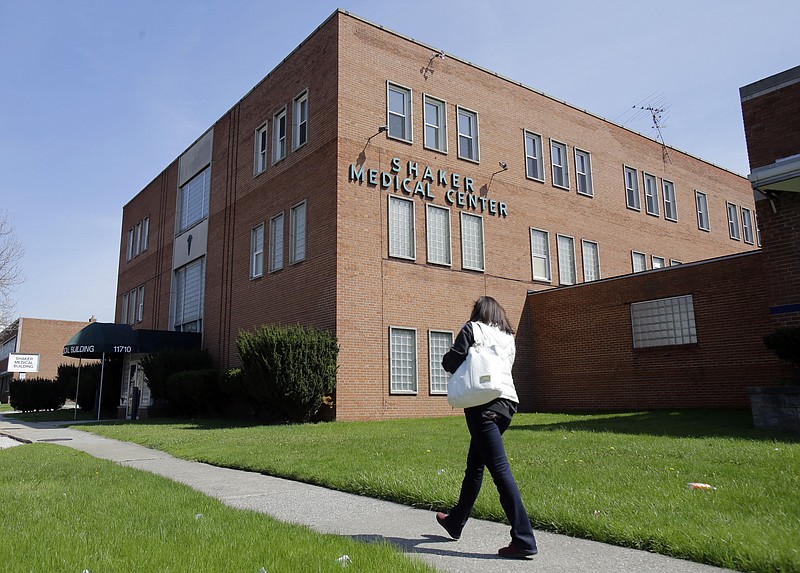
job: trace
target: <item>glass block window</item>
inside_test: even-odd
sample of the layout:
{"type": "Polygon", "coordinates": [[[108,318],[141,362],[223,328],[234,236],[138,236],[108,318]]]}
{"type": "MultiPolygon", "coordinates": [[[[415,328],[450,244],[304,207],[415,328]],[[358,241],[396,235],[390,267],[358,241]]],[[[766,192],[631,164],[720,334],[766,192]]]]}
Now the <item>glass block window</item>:
{"type": "Polygon", "coordinates": [[[403,198],[390,196],[388,204],[389,246],[389,256],[415,260],[415,210],[413,201],[403,198]]]}
{"type": "Polygon", "coordinates": [[[453,341],[453,336],[451,332],[435,331],[431,330],[429,333],[429,368],[430,390],[431,394],[447,394],[447,385],[450,375],[441,367],[441,362],[444,355],[452,345],[453,341]]]}
{"type": "Polygon", "coordinates": [[[632,270],[634,273],[638,272],[642,272],[647,270],[646,263],[646,255],[643,253],[632,251],[632,270]]]}
{"type": "Polygon", "coordinates": [[[674,184],[670,181],[662,179],[662,190],[664,209],[664,218],[671,221],[676,221],[678,220],[675,190],[674,184]]]}
{"type": "Polygon", "coordinates": [[[416,331],[413,329],[390,327],[390,393],[407,394],[413,394],[417,392],[417,374],[416,331]]]}
{"type": "Polygon", "coordinates": [[[575,159],[577,190],[578,193],[589,196],[593,196],[593,191],[591,167],[591,155],[587,152],[576,149],[575,152],[575,159]]]}
{"type": "Polygon", "coordinates": [[[201,172],[180,188],[179,217],[178,215],[179,227],[178,231],[182,232],[208,216],[208,208],[210,185],[210,167],[207,167],[201,172]]]}
{"type": "Polygon", "coordinates": [[[644,188],[646,203],[646,212],[651,215],[658,216],[659,214],[659,204],[657,180],[656,177],[647,173],[644,173],[644,188]]]}
{"type": "Polygon", "coordinates": [[[692,295],[680,296],[631,304],[631,316],[634,348],[688,344],[697,343],[697,336],[692,295]]]}
{"type": "Polygon", "coordinates": [[[450,266],[452,261],[451,244],[450,211],[448,209],[432,205],[427,205],[427,255],[429,263],[446,265],[450,266]]]}
{"type": "Polygon", "coordinates": [[[542,162],[542,136],[525,130],[524,136],[526,164],[526,177],[540,181],[544,181],[543,167],[542,162]]]}
{"type": "Polygon", "coordinates": [[[652,256],[651,259],[651,268],[654,269],[662,268],[666,267],[666,262],[665,258],[656,256],[652,256]]]}
{"type": "Polygon", "coordinates": [[[271,218],[270,223],[270,233],[269,244],[270,248],[269,261],[269,271],[273,272],[283,268],[283,255],[284,213],[281,213],[271,218]]]}
{"type": "Polygon", "coordinates": [[[477,162],[479,158],[478,118],[476,113],[458,107],[457,117],[458,121],[458,154],[459,158],[466,159],[477,162]]]}
{"type": "Polygon", "coordinates": [[[600,279],[599,248],[597,243],[592,241],[582,240],[582,257],[584,280],[586,282],[594,281],[600,279]]]}
{"type": "Polygon", "coordinates": [[[551,276],[549,245],[549,236],[548,232],[532,228],[530,229],[531,245],[532,267],[532,274],[533,280],[538,280],[551,281],[551,276]]]}
{"type": "Polygon", "coordinates": [[[559,281],[560,285],[572,285],[577,283],[574,238],[562,235],[557,235],[557,242],[559,273],[559,281]]]}
{"type": "Polygon", "coordinates": [[[638,179],[638,174],[637,170],[626,166],[624,169],[624,177],[626,196],[626,203],[627,207],[638,211],[641,207],[640,202],[638,179]]]}
{"type": "Polygon", "coordinates": [[[262,223],[251,230],[251,254],[250,277],[253,278],[261,277],[263,274],[264,238],[264,224],[262,223]]]}
{"type": "Polygon", "coordinates": [[[290,212],[289,231],[289,260],[290,264],[296,263],[305,259],[306,255],[306,203],[305,201],[291,208],[290,212]]]}
{"type": "Polygon", "coordinates": [[[424,120],[425,124],[424,141],[424,147],[443,152],[447,152],[446,111],[444,102],[426,95],[424,98],[424,120]]]}
{"type": "Polygon", "coordinates": [[[727,212],[728,218],[729,234],[730,238],[736,240],[740,240],[740,235],[738,213],[738,207],[734,204],[730,203],[726,203],[727,212]]]}
{"type": "Polygon", "coordinates": [[[411,109],[411,90],[394,84],[388,83],[387,89],[388,136],[410,142],[412,138],[411,109]]]}
{"type": "Polygon", "coordinates": [[[461,219],[462,267],[465,269],[485,271],[484,253],[483,232],[483,219],[479,216],[469,214],[461,212],[461,219]]]}

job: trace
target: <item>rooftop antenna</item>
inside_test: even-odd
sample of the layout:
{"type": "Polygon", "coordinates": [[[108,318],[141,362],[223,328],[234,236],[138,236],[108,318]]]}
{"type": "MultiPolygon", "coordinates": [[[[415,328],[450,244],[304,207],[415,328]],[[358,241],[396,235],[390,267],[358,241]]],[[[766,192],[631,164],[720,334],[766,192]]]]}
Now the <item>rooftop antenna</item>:
{"type": "Polygon", "coordinates": [[[433,52],[428,63],[423,69],[422,67],[420,71],[426,80],[427,80],[429,76],[433,74],[436,71],[431,67],[434,59],[439,58],[444,60],[446,56],[444,51],[433,52]]]}
{"type": "Polygon", "coordinates": [[[666,109],[652,106],[632,106],[641,110],[650,112],[653,124],[651,128],[656,131],[656,140],[662,144],[662,159],[666,170],[666,164],[668,160],[671,165],[671,160],[669,156],[668,149],[664,141],[661,130],[663,126],[661,122],[665,110],[666,109]]]}

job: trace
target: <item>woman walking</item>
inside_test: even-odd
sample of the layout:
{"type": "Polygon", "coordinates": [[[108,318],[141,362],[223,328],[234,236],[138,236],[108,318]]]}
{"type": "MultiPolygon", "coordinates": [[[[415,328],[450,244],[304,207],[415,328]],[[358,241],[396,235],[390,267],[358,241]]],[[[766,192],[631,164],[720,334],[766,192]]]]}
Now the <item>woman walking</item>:
{"type": "Polygon", "coordinates": [[[501,503],[511,527],[511,541],[508,546],[499,549],[498,554],[504,557],[525,558],[538,553],[535,537],[516,482],[512,475],[501,436],[509,425],[518,405],[518,399],[511,374],[511,369],[515,356],[514,332],[501,305],[493,297],[483,296],[475,302],[469,322],[463,326],[450,350],[443,357],[442,366],[449,373],[453,374],[464,361],[471,346],[477,342],[486,346],[497,346],[503,365],[503,390],[500,397],[482,405],[464,409],[467,426],[471,437],[465,473],[458,502],[448,515],[439,511],[436,516],[437,521],[453,539],[458,539],[470,515],[482,484],[484,467],[488,468],[499,493],[501,503]]]}

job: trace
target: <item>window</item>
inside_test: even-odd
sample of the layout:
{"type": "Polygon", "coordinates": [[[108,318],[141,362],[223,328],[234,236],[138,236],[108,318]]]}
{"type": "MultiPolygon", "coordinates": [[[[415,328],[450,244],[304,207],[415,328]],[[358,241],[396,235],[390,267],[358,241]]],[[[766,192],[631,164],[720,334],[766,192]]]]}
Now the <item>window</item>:
{"type": "Polygon", "coordinates": [[[696,191],[696,204],[697,212],[698,228],[702,230],[709,231],[710,229],[709,222],[707,198],[703,192],[696,191]]]}
{"type": "Polygon", "coordinates": [[[632,270],[634,273],[646,271],[647,270],[646,263],[646,255],[640,252],[632,251],[632,270]]]}
{"type": "Polygon", "coordinates": [[[206,167],[204,170],[180,188],[179,218],[178,216],[179,226],[178,232],[182,232],[208,216],[208,205],[210,185],[210,167],[206,167]]]}
{"type": "Polygon", "coordinates": [[[389,213],[388,217],[389,231],[389,256],[414,260],[415,256],[415,209],[413,201],[402,198],[390,196],[388,205],[389,213]]]}
{"type": "Polygon", "coordinates": [[[149,246],[149,217],[144,217],[142,224],[142,245],[141,250],[146,251],[149,246]]]}
{"type": "Polygon", "coordinates": [[[258,128],[255,133],[255,144],[254,175],[257,175],[265,171],[267,167],[267,160],[268,126],[266,122],[258,128]]]}
{"type": "Polygon", "coordinates": [[[127,314],[128,318],[128,324],[133,324],[136,322],[137,306],[137,289],[135,288],[130,291],[129,296],[129,305],[127,314]]]}
{"type": "Polygon", "coordinates": [[[624,175],[626,195],[626,204],[628,208],[640,211],[640,200],[638,182],[638,175],[637,170],[629,167],[624,167],[624,175]]]}
{"type": "Polygon", "coordinates": [[[677,266],[683,264],[681,261],[673,259],[670,259],[670,266],[677,266]]]}
{"type": "Polygon", "coordinates": [[[457,116],[458,120],[458,157],[464,159],[479,162],[478,118],[476,113],[462,108],[458,108],[457,116]]]}
{"type": "Polygon", "coordinates": [[[554,186],[565,188],[569,189],[569,178],[567,160],[567,145],[551,140],[551,153],[552,175],[552,182],[554,186]]]}
{"type": "Polygon", "coordinates": [[[194,332],[202,332],[202,326],[204,278],[204,258],[196,261],[175,270],[175,286],[174,327],[175,331],[194,332]]]}
{"type": "Polygon", "coordinates": [[[127,236],[126,257],[126,261],[132,260],[133,256],[134,231],[132,227],[128,232],[127,236]]]}
{"type": "Polygon", "coordinates": [[[753,228],[751,212],[749,209],[742,207],[741,209],[742,221],[742,233],[744,242],[748,244],[753,244],[754,240],[753,237],[753,228]]]}
{"type": "Polygon", "coordinates": [[[424,147],[443,152],[447,152],[446,113],[445,103],[426,95],[424,98],[424,121],[425,125],[424,138],[424,147]]]}
{"type": "Polygon", "coordinates": [[[142,322],[144,315],[144,303],[145,285],[138,286],[137,299],[138,303],[137,307],[136,320],[138,322],[142,322]]]}
{"type": "Polygon", "coordinates": [[[549,246],[549,234],[545,231],[532,228],[530,230],[532,265],[532,274],[533,280],[541,280],[550,282],[551,278],[549,246]]]}
{"type": "Polygon", "coordinates": [[[574,244],[574,239],[570,237],[562,235],[557,235],[557,252],[559,271],[559,285],[571,285],[575,284],[577,280],[574,244]]]}
{"type": "Polygon", "coordinates": [[[462,268],[467,269],[481,271],[485,271],[484,255],[483,232],[483,219],[479,216],[461,212],[462,268]]]}
{"type": "Polygon", "coordinates": [[[760,228],[758,222],[757,213],[754,213],[754,218],[756,234],[757,244],[760,248],[761,246],[761,239],[760,228]]]}
{"type": "Polygon", "coordinates": [[[544,182],[542,159],[542,139],[540,135],[525,130],[524,137],[526,164],[526,175],[528,178],[544,182]]]}
{"type": "Polygon", "coordinates": [[[664,218],[671,221],[678,221],[676,200],[674,184],[670,181],[662,179],[662,191],[664,210],[664,218]]]}
{"type": "Polygon", "coordinates": [[[122,295],[121,312],[121,324],[128,324],[128,318],[129,296],[128,292],[122,295]]]}
{"type": "Polygon", "coordinates": [[[415,394],[417,390],[417,378],[416,331],[413,329],[390,327],[390,392],[400,394],[415,394]]]}
{"type": "Polygon", "coordinates": [[[598,244],[592,241],[582,240],[582,257],[584,280],[586,282],[594,281],[600,279],[599,250],[598,244]]]}
{"type": "Polygon", "coordinates": [[[659,203],[657,181],[656,177],[647,173],[643,173],[644,181],[644,188],[646,204],[646,211],[649,215],[659,216],[659,203]]]}
{"type": "Polygon", "coordinates": [[[251,250],[250,277],[253,278],[261,277],[263,274],[264,237],[264,224],[262,223],[251,230],[251,250]]]}
{"type": "Polygon", "coordinates": [[[286,109],[284,108],[275,115],[273,119],[272,162],[276,163],[286,157],[287,115],[286,109]]]}
{"type": "Polygon", "coordinates": [[[392,84],[387,84],[388,118],[388,136],[407,141],[412,141],[411,108],[411,90],[392,84]]]}
{"type": "Polygon", "coordinates": [[[736,240],[740,240],[740,235],[738,213],[738,209],[736,205],[731,203],[726,203],[728,219],[729,234],[730,238],[736,240]]]}
{"type": "Polygon", "coordinates": [[[593,190],[591,168],[591,157],[589,153],[581,150],[575,149],[575,163],[576,171],[577,193],[593,197],[593,190]]]}
{"type": "Polygon", "coordinates": [[[306,91],[295,98],[293,109],[293,149],[297,149],[307,143],[308,139],[308,92],[306,91]]]}
{"type": "Polygon", "coordinates": [[[306,253],[306,202],[304,201],[290,209],[289,236],[289,263],[291,264],[299,262],[305,259],[306,253]]]}
{"type": "Polygon", "coordinates": [[[450,212],[448,209],[432,205],[427,205],[427,255],[429,263],[447,265],[451,265],[451,243],[450,220],[450,212]]]}
{"type": "Polygon", "coordinates": [[[671,345],[689,344],[697,342],[697,338],[692,295],[680,296],[631,304],[631,316],[634,348],[671,345]]]}
{"type": "Polygon", "coordinates": [[[666,266],[666,262],[664,258],[662,257],[652,256],[651,259],[651,268],[654,269],[663,268],[666,266]]]}
{"type": "Polygon", "coordinates": [[[430,394],[447,394],[447,385],[450,375],[441,367],[441,362],[444,355],[452,345],[453,341],[453,336],[451,332],[437,331],[429,330],[429,368],[430,394]]]}
{"type": "Polygon", "coordinates": [[[270,221],[270,240],[269,271],[273,272],[283,268],[283,244],[284,222],[284,212],[272,217],[270,221]]]}
{"type": "Polygon", "coordinates": [[[141,222],[138,222],[135,227],[134,242],[134,257],[139,255],[141,251],[142,231],[142,226],[141,222]]]}

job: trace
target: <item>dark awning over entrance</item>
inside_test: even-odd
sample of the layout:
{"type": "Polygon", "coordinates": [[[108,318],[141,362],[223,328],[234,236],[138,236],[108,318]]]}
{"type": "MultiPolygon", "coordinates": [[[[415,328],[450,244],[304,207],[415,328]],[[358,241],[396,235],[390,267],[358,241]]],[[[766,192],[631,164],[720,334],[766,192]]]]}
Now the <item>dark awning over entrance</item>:
{"type": "Polygon", "coordinates": [[[138,343],[134,331],[130,325],[124,324],[92,322],[82,329],[71,338],[63,348],[63,355],[78,358],[102,358],[104,354],[124,354],[138,351],[138,343]]]}

